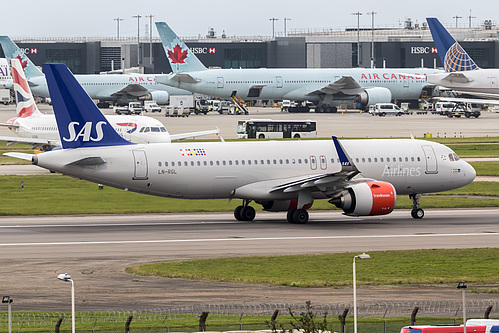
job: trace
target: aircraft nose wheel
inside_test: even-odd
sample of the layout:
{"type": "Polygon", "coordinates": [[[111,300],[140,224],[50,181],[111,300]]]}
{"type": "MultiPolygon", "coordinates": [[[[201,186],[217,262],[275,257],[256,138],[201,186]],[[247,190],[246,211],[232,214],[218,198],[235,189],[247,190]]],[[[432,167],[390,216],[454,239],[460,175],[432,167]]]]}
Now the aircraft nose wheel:
{"type": "Polygon", "coordinates": [[[424,210],[420,208],[416,208],[418,209],[413,209],[411,212],[411,216],[415,219],[420,219],[424,217],[424,210]]]}
{"type": "Polygon", "coordinates": [[[250,221],[254,220],[256,214],[254,208],[250,206],[238,206],[234,211],[234,217],[239,221],[250,221]]]}

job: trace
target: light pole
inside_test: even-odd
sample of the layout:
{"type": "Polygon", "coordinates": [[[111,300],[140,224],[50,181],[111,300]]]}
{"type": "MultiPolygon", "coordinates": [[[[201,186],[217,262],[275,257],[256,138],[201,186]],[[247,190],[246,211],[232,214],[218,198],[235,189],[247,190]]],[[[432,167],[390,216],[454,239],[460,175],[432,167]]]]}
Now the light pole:
{"type": "Polygon", "coordinates": [[[292,19],[290,18],[288,18],[284,17],[284,35],[286,38],[287,34],[287,26],[286,28],[287,23],[286,22],[292,19]]]}
{"type": "Polygon", "coordinates": [[[272,34],[273,38],[275,38],[275,21],[279,20],[277,19],[279,18],[271,18],[268,20],[272,21],[272,29],[273,33],[272,34]]]}
{"type": "Polygon", "coordinates": [[[149,34],[150,40],[150,64],[152,64],[152,32],[153,34],[152,25],[152,20],[154,16],[154,15],[150,14],[152,15],[145,16],[148,17],[150,20],[150,36],[149,34]]]}
{"type": "Polygon", "coordinates": [[[464,333],[468,332],[467,331],[466,328],[466,309],[465,294],[465,290],[467,287],[464,280],[460,282],[459,282],[457,287],[458,289],[462,289],[463,310],[463,315],[464,333]]]}
{"type": "Polygon", "coordinates": [[[133,18],[137,18],[138,24],[137,44],[138,48],[137,50],[138,54],[138,59],[137,57],[138,62],[138,66],[140,66],[140,18],[143,16],[137,15],[131,17],[133,18]]]}
{"type": "Polygon", "coordinates": [[[357,306],[356,287],[356,264],[355,260],[356,258],[361,259],[370,259],[370,255],[365,253],[363,253],[353,257],[353,288],[354,308],[354,333],[357,333],[357,306]]]}
{"type": "Polygon", "coordinates": [[[378,13],[374,11],[370,11],[372,12],[368,12],[367,14],[372,16],[372,33],[371,50],[371,68],[374,68],[374,27],[375,15],[378,13]]]}
{"type": "Polygon", "coordinates": [[[363,14],[360,12],[355,12],[357,13],[352,13],[352,15],[356,15],[357,17],[357,55],[357,67],[360,67],[360,16],[363,14]]]}
{"type": "Polygon", "coordinates": [[[11,304],[13,301],[13,299],[9,296],[3,296],[2,299],[2,303],[7,303],[8,307],[8,333],[11,333],[12,331],[12,325],[11,308],[11,304]]]}
{"type": "Polygon", "coordinates": [[[123,21],[124,19],[118,17],[113,20],[117,21],[117,37],[118,41],[120,37],[120,31],[119,27],[120,25],[120,21],[123,21]]]}
{"type": "Polygon", "coordinates": [[[462,18],[463,17],[457,15],[453,17],[456,21],[456,28],[458,28],[458,19],[462,18]]]}
{"type": "Polygon", "coordinates": [[[71,276],[66,273],[64,274],[60,274],[58,275],[58,279],[65,282],[71,282],[72,287],[71,288],[71,299],[72,317],[72,333],[75,333],[75,295],[74,282],[71,278],[71,276]]]}

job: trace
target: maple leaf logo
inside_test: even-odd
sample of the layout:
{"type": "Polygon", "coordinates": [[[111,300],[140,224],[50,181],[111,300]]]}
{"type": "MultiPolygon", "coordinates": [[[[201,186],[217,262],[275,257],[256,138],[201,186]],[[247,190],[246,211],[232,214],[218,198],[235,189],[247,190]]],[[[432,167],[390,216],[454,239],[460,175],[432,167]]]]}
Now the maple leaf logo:
{"type": "Polygon", "coordinates": [[[173,48],[173,52],[169,50],[168,51],[168,56],[171,60],[173,65],[174,64],[182,64],[186,62],[184,61],[187,57],[187,55],[188,51],[186,50],[182,51],[182,49],[178,44],[173,48]]]}
{"type": "Polygon", "coordinates": [[[18,59],[21,64],[21,65],[23,69],[24,71],[27,66],[27,60],[23,61],[22,57],[18,55],[16,58],[17,59],[18,59]]]}

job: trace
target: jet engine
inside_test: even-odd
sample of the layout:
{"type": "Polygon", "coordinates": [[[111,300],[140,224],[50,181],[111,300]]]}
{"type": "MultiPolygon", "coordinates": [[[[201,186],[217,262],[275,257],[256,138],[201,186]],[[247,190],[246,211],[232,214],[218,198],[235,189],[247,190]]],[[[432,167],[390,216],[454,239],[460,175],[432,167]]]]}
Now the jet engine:
{"type": "Polygon", "coordinates": [[[364,107],[378,103],[390,103],[392,99],[392,95],[390,90],[386,88],[380,87],[375,87],[371,88],[367,88],[356,97],[355,100],[360,103],[362,107],[364,107]]]}
{"type": "Polygon", "coordinates": [[[157,104],[162,105],[167,104],[169,99],[169,93],[165,91],[151,91],[151,92],[147,94],[140,97],[138,98],[141,100],[155,100],[157,104]]]}
{"type": "Polygon", "coordinates": [[[313,202],[305,204],[303,207],[297,207],[298,201],[296,200],[277,200],[273,201],[264,201],[256,202],[262,205],[264,210],[273,212],[288,211],[292,209],[308,209],[312,206],[313,202]]]}
{"type": "Polygon", "coordinates": [[[392,212],[396,203],[396,191],[392,184],[380,181],[378,182],[369,182],[354,184],[338,197],[331,199],[329,202],[342,209],[346,215],[359,216],[363,216],[384,215],[392,212]]]}

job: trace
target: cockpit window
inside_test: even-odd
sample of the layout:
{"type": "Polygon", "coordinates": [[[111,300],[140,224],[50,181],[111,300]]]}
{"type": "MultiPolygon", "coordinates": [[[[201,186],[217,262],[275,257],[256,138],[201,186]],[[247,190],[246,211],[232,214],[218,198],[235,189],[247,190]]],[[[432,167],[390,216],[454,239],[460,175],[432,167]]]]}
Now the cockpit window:
{"type": "Polygon", "coordinates": [[[454,157],[452,153],[449,153],[449,159],[450,161],[454,161],[454,157]]]}
{"type": "Polygon", "coordinates": [[[459,161],[460,159],[457,154],[453,153],[449,153],[449,160],[452,161],[459,161]]]}
{"type": "Polygon", "coordinates": [[[454,160],[456,161],[460,160],[460,159],[457,154],[454,153],[453,156],[454,154],[454,160]]]}
{"type": "Polygon", "coordinates": [[[151,132],[158,132],[159,133],[160,132],[160,128],[158,127],[151,127],[151,132]]]}
{"type": "Polygon", "coordinates": [[[145,132],[150,132],[150,127],[146,127],[144,131],[145,132]]]}
{"type": "Polygon", "coordinates": [[[145,128],[146,127],[141,127],[139,132],[142,133],[144,132],[145,128]]]}
{"type": "Polygon", "coordinates": [[[166,133],[167,131],[165,127],[160,127],[160,129],[162,133],[166,133]]]}

